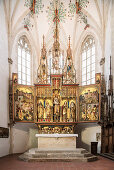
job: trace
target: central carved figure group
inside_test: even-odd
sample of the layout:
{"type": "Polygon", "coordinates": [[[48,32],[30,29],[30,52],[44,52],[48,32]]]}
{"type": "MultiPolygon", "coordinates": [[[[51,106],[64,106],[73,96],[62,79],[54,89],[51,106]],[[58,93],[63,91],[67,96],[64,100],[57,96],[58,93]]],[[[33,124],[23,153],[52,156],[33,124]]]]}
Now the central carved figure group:
{"type": "Polygon", "coordinates": [[[45,121],[58,122],[75,122],[76,120],[76,106],[74,102],[75,101],[70,101],[70,102],[66,100],[65,100],[62,105],[61,102],[62,104],[62,100],[59,95],[56,94],[53,99],[52,105],[50,104],[51,102],[52,101],[48,99],[48,101],[44,102],[46,101],[41,102],[41,100],[38,105],[38,119],[41,119],[41,121],[45,121]]]}

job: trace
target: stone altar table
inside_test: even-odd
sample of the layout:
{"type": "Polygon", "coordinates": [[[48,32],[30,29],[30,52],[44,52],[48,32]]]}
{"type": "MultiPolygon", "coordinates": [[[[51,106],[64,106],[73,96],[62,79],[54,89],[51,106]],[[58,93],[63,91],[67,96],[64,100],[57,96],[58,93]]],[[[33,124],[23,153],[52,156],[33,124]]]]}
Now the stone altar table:
{"type": "Polygon", "coordinates": [[[67,149],[65,148],[75,149],[76,147],[76,137],[78,137],[78,134],[37,134],[34,136],[38,137],[38,149],[67,149]]]}

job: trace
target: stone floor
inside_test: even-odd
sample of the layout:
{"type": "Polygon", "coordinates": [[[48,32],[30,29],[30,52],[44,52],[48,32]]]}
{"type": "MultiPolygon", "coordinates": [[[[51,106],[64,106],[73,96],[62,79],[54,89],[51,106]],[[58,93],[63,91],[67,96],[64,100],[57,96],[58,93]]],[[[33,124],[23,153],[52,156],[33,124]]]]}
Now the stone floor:
{"type": "Polygon", "coordinates": [[[31,163],[22,161],[21,162],[18,158],[19,154],[14,154],[16,155],[11,155],[4,157],[0,158],[0,170],[113,170],[114,168],[114,162],[110,160],[99,156],[99,160],[98,160],[94,162],[29,162],[31,163]]]}

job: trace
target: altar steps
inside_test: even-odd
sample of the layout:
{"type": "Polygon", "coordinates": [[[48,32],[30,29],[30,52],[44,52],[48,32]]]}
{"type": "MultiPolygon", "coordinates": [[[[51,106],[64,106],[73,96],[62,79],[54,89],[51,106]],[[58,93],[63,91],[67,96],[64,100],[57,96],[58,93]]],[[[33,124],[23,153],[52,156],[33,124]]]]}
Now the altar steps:
{"type": "Polygon", "coordinates": [[[70,149],[64,150],[66,149],[48,150],[43,150],[37,149],[33,150],[33,149],[28,151],[18,157],[21,159],[21,160],[31,162],[73,162],[71,161],[78,162],[85,162],[96,161],[98,159],[97,156],[95,156],[88,152],[84,149],[79,148],[81,149],[76,149],[74,150],[70,149]]]}

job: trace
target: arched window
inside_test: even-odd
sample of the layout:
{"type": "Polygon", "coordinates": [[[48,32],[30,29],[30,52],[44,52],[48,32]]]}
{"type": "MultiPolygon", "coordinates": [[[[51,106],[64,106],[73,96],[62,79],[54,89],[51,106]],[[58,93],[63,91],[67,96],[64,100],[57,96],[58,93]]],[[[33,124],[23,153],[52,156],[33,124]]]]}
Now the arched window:
{"type": "Polygon", "coordinates": [[[31,81],[32,77],[31,70],[32,63],[31,58],[31,52],[29,43],[26,37],[27,36],[23,36],[19,39],[18,44],[18,83],[21,84],[27,85],[31,85],[31,81]]]}
{"type": "Polygon", "coordinates": [[[82,61],[81,59],[82,63],[81,61],[82,67],[82,85],[87,85],[96,83],[95,82],[95,41],[93,37],[89,36],[88,36],[83,43],[82,48],[82,55],[81,53],[82,61]]]}

